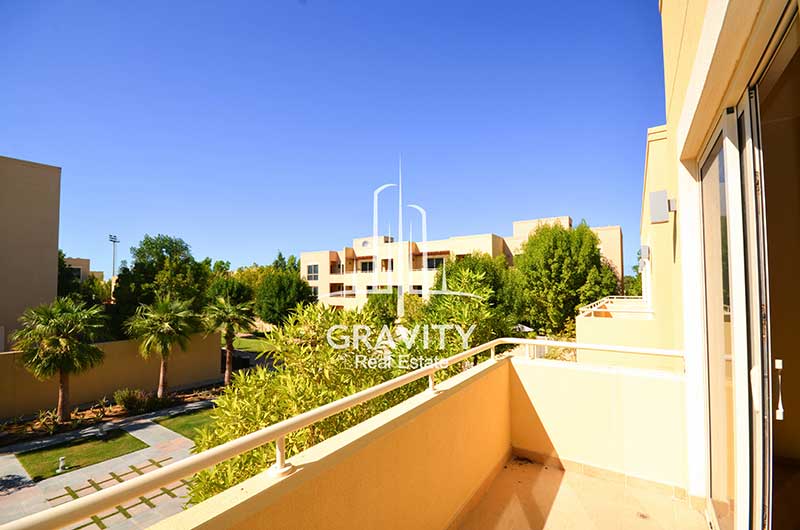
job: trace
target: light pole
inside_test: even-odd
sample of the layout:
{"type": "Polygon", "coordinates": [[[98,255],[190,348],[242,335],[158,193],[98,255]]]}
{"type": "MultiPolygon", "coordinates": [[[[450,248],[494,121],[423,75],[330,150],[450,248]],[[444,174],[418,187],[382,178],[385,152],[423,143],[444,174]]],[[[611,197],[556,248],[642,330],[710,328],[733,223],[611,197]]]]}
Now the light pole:
{"type": "Polygon", "coordinates": [[[118,237],[115,235],[108,235],[108,239],[112,244],[112,281],[116,274],[116,247],[119,241],[118,237]]]}

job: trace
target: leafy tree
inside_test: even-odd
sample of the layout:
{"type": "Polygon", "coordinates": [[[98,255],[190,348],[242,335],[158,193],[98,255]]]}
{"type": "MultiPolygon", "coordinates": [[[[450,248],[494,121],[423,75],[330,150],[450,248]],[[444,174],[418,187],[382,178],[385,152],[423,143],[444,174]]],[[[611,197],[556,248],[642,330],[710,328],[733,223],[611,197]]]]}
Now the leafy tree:
{"type": "MultiPolygon", "coordinates": [[[[451,280],[457,277],[463,271],[467,270],[476,274],[469,276],[469,292],[478,292],[485,287],[485,301],[487,306],[491,311],[487,318],[491,331],[491,338],[511,335],[513,330],[512,326],[516,323],[515,314],[513,310],[513,297],[511,288],[509,284],[509,268],[505,256],[499,256],[493,257],[485,253],[476,252],[456,260],[449,260],[445,262],[444,267],[437,272],[435,283],[436,289],[442,289],[443,274],[446,273],[449,290],[456,290],[451,280]]],[[[432,302],[440,297],[433,297],[432,302]]]]}
{"type": "Polygon", "coordinates": [[[220,331],[223,335],[226,346],[226,360],[224,380],[225,385],[230,384],[233,362],[234,340],[237,331],[250,331],[254,324],[254,316],[251,302],[238,302],[230,296],[221,295],[211,301],[205,309],[204,317],[206,328],[210,331],[220,331]]]}
{"type": "Polygon", "coordinates": [[[557,225],[546,225],[537,229],[523,246],[522,253],[514,258],[520,276],[512,280],[515,288],[513,306],[518,310],[522,320],[539,332],[551,335],[561,333],[570,321],[574,319],[580,306],[619,291],[618,282],[613,270],[600,254],[597,237],[584,221],[575,228],[567,228],[557,225]]]}
{"type": "Polygon", "coordinates": [[[76,296],[88,305],[99,305],[108,303],[111,299],[111,282],[101,280],[93,276],[89,276],[86,280],[80,283],[76,296]]]}
{"type": "Polygon", "coordinates": [[[61,297],[69,295],[78,291],[80,284],[79,278],[76,278],[71,269],[67,266],[64,252],[59,249],[58,254],[58,267],[57,290],[57,295],[61,297]]]}
{"type": "Polygon", "coordinates": [[[248,285],[234,276],[227,275],[218,277],[212,281],[206,294],[207,299],[213,301],[220,297],[230,300],[233,304],[241,304],[247,302],[253,301],[254,295],[253,289],[248,285]]]}
{"type": "Polygon", "coordinates": [[[229,263],[220,261],[213,263],[209,258],[198,262],[191,254],[189,245],[182,239],[160,234],[156,236],[145,235],[139,245],[130,249],[132,260],[131,266],[125,263],[120,267],[114,292],[115,304],[108,307],[112,317],[112,331],[117,336],[124,336],[124,324],[135,312],[140,305],[154,303],[157,297],[167,297],[191,301],[191,307],[196,313],[201,310],[205,302],[205,294],[209,284],[213,279],[226,273],[229,267],[229,263]]]}
{"type": "Polygon", "coordinates": [[[168,391],[168,359],[173,349],[177,344],[183,351],[187,349],[191,333],[197,328],[197,321],[195,313],[191,310],[189,301],[177,300],[167,297],[159,298],[151,305],[143,305],[138,308],[135,313],[126,323],[127,332],[132,337],[140,340],[139,351],[143,358],[147,359],[156,354],[160,357],[160,372],[157,396],[162,399],[168,391]]]}
{"type": "Polygon", "coordinates": [[[256,292],[256,303],[255,307],[256,313],[263,321],[277,325],[282,324],[296,306],[311,303],[314,299],[311,289],[307,282],[300,277],[298,272],[286,270],[273,270],[265,275],[256,292]]]}
{"type": "Polygon", "coordinates": [[[639,270],[639,261],[641,258],[641,251],[637,251],[637,263],[632,267],[633,275],[624,275],[624,294],[630,296],[642,296],[643,292],[641,274],[639,270]]]}
{"type": "Polygon", "coordinates": [[[22,352],[21,362],[37,379],[46,380],[58,375],[58,402],[56,411],[58,422],[66,422],[69,409],[69,376],[86,371],[102,363],[104,356],[103,351],[92,343],[97,332],[104,324],[103,309],[99,306],[90,306],[68,297],[56,298],[53,303],[26,310],[20,319],[22,327],[13,334],[12,339],[15,348],[22,352]]]}
{"type": "Polygon", "coordinates": [[[274,269],[269,266],[262,266],[254,263],[253,265],[238,268],[233,274],[234,278],[244,284],[254,293],[256,292],[266,276],[274,269]]]}
{"type": "Polygon", "coordinates": [[[280,250],[275,260],[273,261],[272,266],[273,269],[284,271],[288,270],[289,271],[299,272],[300,268],[300,264],[299,260],[295,255],[291,255],[286,259],[280,250]]]}
{"type": "MultiPolygon", "coordinates": [[[[218,399],[213,413],[214,423],[202,430],[196,442],[198,451],[202,451],[315,408],[400,375],[405,371],[392,367],[362,368],[355,362],[356,356],[383,356],[383,351],[375,351],[362,342],[358,347],[335,348],[327,340],[327,331],[337,324],[349,329],[356,325],[364,325],[377,332],[381,327],[370,311],[334,310],[321,304],[312,304],[299,308],[288,317],[283,327],[268,335],[268,353],[275,357],[275,371],[260,367],[234,373],[232,384],[226,388],[218,399]]],[[[425,388],[426,382],[421,380],[297,431],[286,437],[286,449],[289,456],[308,448],[402,401],[425,388]]],[[[191,502],[199,502],[260,472],[274,462],[274,444],[267,444],[196,474],[190,486],[191,502]]]]}

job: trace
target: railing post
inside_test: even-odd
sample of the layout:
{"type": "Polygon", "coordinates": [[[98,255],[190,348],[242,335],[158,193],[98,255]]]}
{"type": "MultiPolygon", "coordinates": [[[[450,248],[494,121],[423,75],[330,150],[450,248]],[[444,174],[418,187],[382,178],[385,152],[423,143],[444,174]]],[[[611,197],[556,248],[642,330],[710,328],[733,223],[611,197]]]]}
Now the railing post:
{"type": "Polygon", "coordinates": [[[493,360],[495,360],[496,356],[496,351],[495,346],[492,346],[491,349],[490,359],[493,360]]]}
{"type": "Polygon", "coordinates": [[[294,471],[294,466],[291,464],[286,462],[285,445],[285,437],[281,436],[275,440],[275,451],[276,461],[269,469],[269,473],[271,476],[278,477],[286,476],[290,474],[294,471]]]}
{"type": "Polygon", "coordinates": [[[435,386],[434,373],[434,372],[432,372],[428,375],[429,383],[429,392],[434,393],[438,392],[437,391],[435,386]]]}

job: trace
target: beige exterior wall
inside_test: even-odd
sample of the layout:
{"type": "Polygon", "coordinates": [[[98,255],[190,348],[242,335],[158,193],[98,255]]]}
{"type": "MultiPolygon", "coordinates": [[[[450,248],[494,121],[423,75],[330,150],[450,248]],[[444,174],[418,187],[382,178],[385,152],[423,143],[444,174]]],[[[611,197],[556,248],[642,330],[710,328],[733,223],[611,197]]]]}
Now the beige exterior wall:
{"type": "Polygon", "coordinates": [[[79,276],[79,280],[82,282],[86,280],[90,277],[94,277],[100,280],[103,280],[104,273],[101,271],[92,271],[90,260],[85,258],[73,258],[67,257],[65,260],[66,265],[71,268],[77,269],[80,271],[79,276]]]}
{"type": "Polygon", "coordinates": [[[599,242],[599,247],[600,251],[614,270],[620,283],[622,282],[625,272],[624,268],[623,243],[622,231],[620,226],[608,226],[606,227],[594,227],[590,229],[597,235],[599,242]]]}
{"type": "Polygon", "coordinates": [[[157,524],[154,529],[191,528],[343,528],[399,528],[438,529],[454,527],[487,488],[512,453],[602,477],[653,482],[685,489],[686,457],[683,406],[683,381],[680,375],[633,370],[600,369],[553,361],[504,358],[495,363],[487,362],[438,385],[438,394],[422,393],[289,459],[298,471],[284,478],[275,478],[264,472],[202,503],[157,524]]]}
{"type": "MultiPolygon", "coordinates": [[[[155,357],[145,361],[138,352],[138,341],[129,340],[99,343],[106,355],[103,365],[84,373],[70,378],[70,399],[73,406],[98,400],[106,396],[110,401],[115,390],[126,387],[154,391],[158,385],[160,362],[155,357]]],[[[0,418],[6,418],[34,414],[38,411],[55,408],[57,397],[57,385],[55,379],[41,382],[35,379],[20,362],[18,352],[0,353],[0,411],[0,418]]],[[[194,335],[186,352],[177,349],[169,358],[169,383],[172,388],[186,387],[221,379],[220,337],[218,332],[207,336],[200,334],[194,335]]]]}
{"type": "Polygon", "coordinates": [[[61,168],[0,156],[0,352],[8,348],[10,333],[18,327],[18,319],[25,309],[50,302],[57,296],[57,279],[60,182],[61,168]]]}
{"type": "MultiPolygon", "coordinates": [[[[388,236],[379,236],[377,250],[373,251],[372,237],[354,238],[352,246],[341,250],[302,252],[300,258],[302,275],[317,292],[319,300],[325,304],[349,309],[362,306],[367,301],[368,289],[374,286],[386,287],[402,285],[405,291],[433,286],[436,275],[436,269],[427,269],[423,259],[423,252],[430,258],[456,258],[478,252],[494,256],[505,256],[510,264],[514,254],[521,252],[522,245],[537,228],[545,224],[559,224],[566,227],[572,227],[572,219],[567,216],[513,222],[513,236],[504,237],[492,233],[463,236],[456,236],[446,239],[423,242],[396,242],[388,236]],[[374,254],[379,256],[378,261],[373,264],[373,273],[361,272],[361,262],[372,260],[374,254]],[[309,278],[308,265],[318,265],[318,279],[309,278]],[[354,294],[332,297],[328,295],[338,290],[355,291],[354,294]],[[387,271],[384,266],[389,259],[393,260],[393,271],[387,271]],[[409,253],[413,254],[412,259],[408,258],[409,253]]],[[[622,233],[619,225],[593,229],[600,239],[600,251],[618,271],[623,271],[622,244],[622,233]]]]}

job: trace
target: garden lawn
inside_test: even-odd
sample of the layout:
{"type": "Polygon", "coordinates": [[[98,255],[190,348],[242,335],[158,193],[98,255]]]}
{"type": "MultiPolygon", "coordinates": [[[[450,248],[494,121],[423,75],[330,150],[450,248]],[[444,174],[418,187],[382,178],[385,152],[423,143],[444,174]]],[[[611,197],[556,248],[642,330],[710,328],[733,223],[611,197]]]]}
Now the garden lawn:
{"type": "MultiPolygon", "coordinates": [[[[257,337],[252,338],[240,337],[236,337],[234,340],[234,349],[244,351],[258,353],[262,353],[266,347],[267,343],[265,339],[257,337]]],[[[221,347],[225,348],[224,338],[221,343],[221,347]]]]}
{"type": "Polygon", "coordinates": [[[194,412],[187,413],[176,416],[164,418],[156,420],[157,423],[196,442],[197,430],[213,422],[211,415],[213,409],[210,408],[194,412]]]}
{"type": "Polygon", "coordinates": [[[105,439],[79,440],[32,451],[17,454],[16,457],[35,482],[57,475],[59,457],[65,456],[67,472],[111,459],[148,447],[148,445],[124,431],[118,429],[109,432],[105,439]]]}

